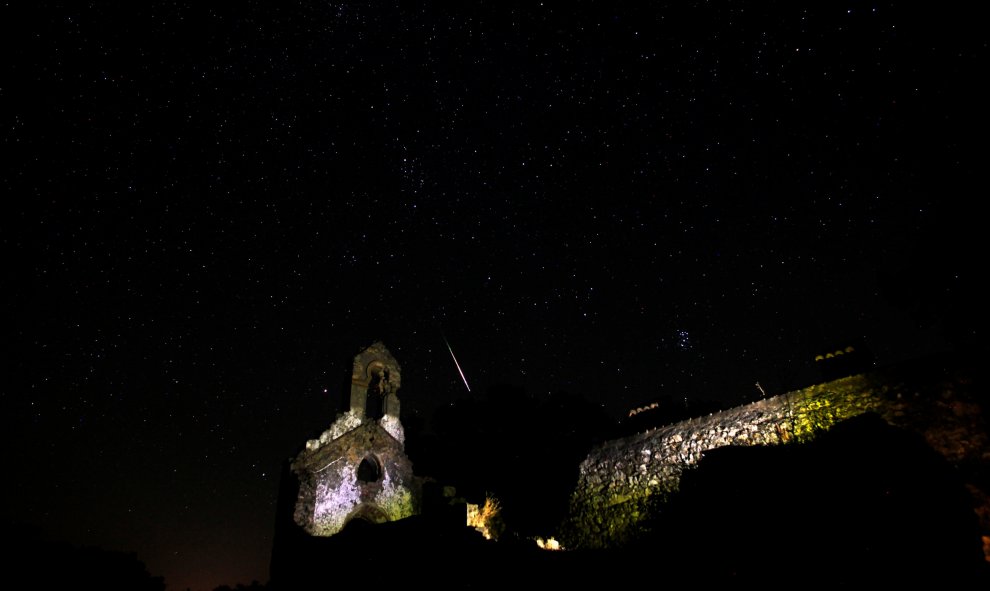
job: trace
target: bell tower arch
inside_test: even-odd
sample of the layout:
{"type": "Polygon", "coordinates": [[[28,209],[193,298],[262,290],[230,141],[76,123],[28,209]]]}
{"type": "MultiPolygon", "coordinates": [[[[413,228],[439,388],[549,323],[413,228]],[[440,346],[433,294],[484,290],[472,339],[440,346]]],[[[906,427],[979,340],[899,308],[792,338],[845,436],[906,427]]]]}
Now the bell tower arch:
{"type": "Polygon", "coordinates": [[[363,419],[377,420],[387,416],[399,419],[400,411],[400,403],[397,393],[401,385],[401,368],[393,356],[379,340],[354,356],[351,382],[350,403],[350,411],[363,419]]]}

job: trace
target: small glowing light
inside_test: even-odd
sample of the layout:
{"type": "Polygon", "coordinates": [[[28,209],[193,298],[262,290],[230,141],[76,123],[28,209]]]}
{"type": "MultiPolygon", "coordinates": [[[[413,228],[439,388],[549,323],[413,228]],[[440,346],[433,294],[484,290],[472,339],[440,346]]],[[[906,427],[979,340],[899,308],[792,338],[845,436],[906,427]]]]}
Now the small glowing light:
{"type": "Polygon", "coordinates": [[[537,546],[542,549],[547,550],[555,551],[563,549],[559,542],[553,537],[551,537],[545,540],[541,537],[537,537],[536,540],[537,546]]]}

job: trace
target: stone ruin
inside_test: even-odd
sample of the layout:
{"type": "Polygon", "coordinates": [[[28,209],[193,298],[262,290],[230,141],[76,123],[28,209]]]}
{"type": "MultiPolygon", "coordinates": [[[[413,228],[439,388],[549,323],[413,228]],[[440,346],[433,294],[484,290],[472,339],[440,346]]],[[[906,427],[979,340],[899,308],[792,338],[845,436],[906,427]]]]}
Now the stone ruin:
{"type": "Polygon", "coordinates": [[[398,520],[420,513],[422,481],[413,474],[412,463],[404,452],[404,434],[400,419],[399,389],[401,384],[401,367],[381,342],[376,342],[354,356],[348,411],[339,414],[333,424],[316,439],[308,440],[304,448],[290,463],[290,470],[298,480],[298,492],[293,513],[294,522],[312,536],[331,536],[341,531],[354,518],[376,523],[398,520]]]}

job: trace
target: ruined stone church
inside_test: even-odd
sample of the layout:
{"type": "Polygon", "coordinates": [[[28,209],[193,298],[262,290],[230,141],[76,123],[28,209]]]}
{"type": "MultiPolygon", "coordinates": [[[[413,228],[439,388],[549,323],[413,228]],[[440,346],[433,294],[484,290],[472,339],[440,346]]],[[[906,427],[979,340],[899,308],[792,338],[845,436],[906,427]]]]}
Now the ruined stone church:
{"type": "Polygon", "coordinates": [[[305,447],[290,463],[291,472],[299,484],[292,515],[294,522],[312,536],[333,536],[354,518],[376,523],[399,520],[419,513],[423,480],[414,476],[411,462],[404,452],[404,433],[400,418],[399,389],[401,385],[401,367],[381,342],[376,342],[354,356],[350,390],[350,406],[346,412],[339,413],[332,425],[317,438],[307,441],[305,447]]]}
{"type": "Polygon", "coordinates": [[[486,543],[482,530],[468,524],[470,505],[456,495],[454,487],[440,485],[435,479],[414,474],[412,461],[404,454],[405,435],[400,419],[401,367],[383,343],[376,341],[353,357],[348,406],[319,437],[307,441],[295,457],[287,458],[282,467],[270,566],[270,584],[273,589],[301,589],[320,588],[342,576],[345,582],[358,573],[374,578],[390,569],[407,570],[418,566],[425,559],[457,552],[477,552],[478,544],[486,543]],[[385,535],[402,550],[393,553],[379,544],[385,535]]]}

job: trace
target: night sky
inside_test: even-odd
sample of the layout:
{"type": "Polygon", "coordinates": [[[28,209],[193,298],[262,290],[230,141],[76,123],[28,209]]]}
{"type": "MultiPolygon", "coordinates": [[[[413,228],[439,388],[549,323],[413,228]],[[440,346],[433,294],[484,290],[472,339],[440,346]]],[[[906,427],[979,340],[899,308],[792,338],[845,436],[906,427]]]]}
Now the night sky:
{"type": "Polygon", "coordinates": [[[430,3],[287,2],[7,3],[4,7],[2,217],[7,358],[2,399],[5,470],[3,518],[36,525],[55,539],[133,552],[174,590],[267,580],[280,464],[332,423],[348,386],[353,355],[380,339],[401,364],[403,416],[427,425],[433,409],[508,383],[538,397],[559,390],[592,400],[613,418],[657,397],[735,405],[779,393],[818,381],[814,355],[851,342],[864,343],[881,364],[983,346],[987,321],[976,278],[986,251],[980,201],[985,201],[987,36],[977,15],[939,4],[747,2],[430,3]],[[445,337],[463,369],[470,393],[453,363],[445,337]]]}

